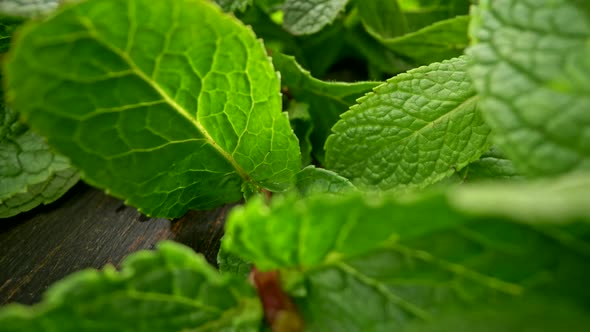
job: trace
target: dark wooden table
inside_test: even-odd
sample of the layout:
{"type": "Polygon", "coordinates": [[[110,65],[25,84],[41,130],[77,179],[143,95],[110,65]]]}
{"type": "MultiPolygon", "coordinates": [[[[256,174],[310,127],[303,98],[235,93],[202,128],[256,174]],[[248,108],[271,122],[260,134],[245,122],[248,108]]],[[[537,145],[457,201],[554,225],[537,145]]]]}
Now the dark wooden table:
{"type": "Polygon", "coordinates": [[[129,253],[143,249],[151,249],[159,240],[170,239],[188,245],[205,256],[209,262],[215,264],[216,256],[223,231],[225,216],[232,206],[226,206],[210,211],[194,211],[177,220],[171,221],[165,219],[147,218],[131,207],[125,206],[122,202],[80,182],[64,196],[57,201],[47,206],[43,206],[12,218],[0,219],[0,305],[15,302],[29,304],[37,302],[49,285],[73,272],[86,268],[100,268],[108,263],[118,265],[129,253]]]}

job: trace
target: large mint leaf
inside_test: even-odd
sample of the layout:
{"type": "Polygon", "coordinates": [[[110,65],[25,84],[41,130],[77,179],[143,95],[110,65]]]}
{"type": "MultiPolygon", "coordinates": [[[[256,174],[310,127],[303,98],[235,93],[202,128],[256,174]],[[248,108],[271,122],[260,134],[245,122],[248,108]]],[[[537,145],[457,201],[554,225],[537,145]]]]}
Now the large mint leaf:
{"type": "Polygon", "coordinates": [[[56,9],[63,0],[2,0],[0,3],[0,14],[4,14],[14,16],[28,17],[32,17],[47,14],[56,9]]]}
{"type": "Polygon", "coordinates": [[[322,81],[312,77],[306,70],[299,66],[293,57],[288,56],[281,54],[273,54],[273,61],[274,65],[281,74],[282,85],[288,89],[288,94],[295,102],[306,103],[309,105],[308,111],[311,117],[314,129],[311,134],[311,140],[314,156],[321,161],[323,161],[324,152],[323,147],[331,128],[338,120],[340,115],[346,111],[350,106],[355,104],[356,100],[380,84],[376,82],[359,82],[355,83],[335,82],[330,82],[322,81]]]}
{"type": "Polygon", "coordinates": [[[282,8],[284,12],[284,16],[283,27],[288,31],[295,35],[302,35],[311,34],[319,31],[325,26],[331,23],[344,8],[349,0],[286,0],[282,8]]]}
{"type": "Polygon", "coordinates": [[[262,316],[261,306],[252,287],[245,280],[219,275],[202,257],[197,255],[189,248],[170,242],[159,243],[157,251],[143,251],[134,254],[124,261],[120,273],[109,265],[101,271],[89,270],[81,271],[61,281],[49,289],[42,303],[31,307],[12,305],[0,310],[0,323],[3,331],[175,331],[258,331],[262,316]]]}
{"type": "MultiPolygon", "coordinates": [[[[303,200],[292,199],[274,200],[269,207],[258,201],[251,201],[244,207],[236,209],[229,217],[224,247],[263,269],[282,269],[286,272],[300,274],[300,286],[295,287],[299,306],[305,318],[307,329],[311,331],[354,331],[403,329],[408,326],[418,325],[426,331],[436,330],[439,318],[452,326],[460,312],[465,312],[478,331],[484,331],[489,322],[497,328],[504,327],[508,331],[521,331],[524,321],[536,309],[543,313],[545,322],[554,322],[541,331],[562,331],[553,323],[560,322],[570,324],[566,319],[586,317],[590,311],[587,305],[590,295],[581,276],[590,272],[590,244],[587,237],[590,231],[590,208],[578,200],[561,200],[564,191],[558,189],[578,180],[579,185],[574,194],[588,197],[588,174],[574,178],[559,179],[550,183],[514,184],[504,191],[494,191],[494,197],[482,197],[478,208],[460,203],[469,201],[456,188],[446,193],[401,199],[363,195],[356,193],[343,196],[312,196],[303,200]],[[549,187],[540,204],[547,203],[552,198],[555,212],[545,216],[535,212],[536,205],[508,205],[503,211],[493,212],[491,208],[506,194],[513,196],[519,188],[522,195],[528,195],[541,185],[549,187]],[[564,307],[551,311],[550,302],[564,307]],[[571,314],[564,314],[562,308],[571,309],[571,314]],[[561,223],[559,228],[549,223],[561,223]]],[[[479,186],[465,186],[475,195],[479,186]]]]}
{"type": "Polygon", "coordinates": [[[359,186],[384,190],[401,190],[424,187],[445,178],[480,157],[489,147],[489,130],[482,118],[477,107],[478,99],[466,72],[467,58],[458,58],[415,69],[395,77],[379,87],[372,93],[359,100],[359,104],[352,107],[333,128],[333,133],[326,143],[326,165],[359,186]]]}
{"type": "Polygon", "coordinates": [[[481,108],[488,122],[495,132],[496,143],[523,173],[540,175],[561,173],[576,169],[590,169],[590,113],[587,108],[590,103],[590,49],[587,42],[590,37],[590,6],[587,2],[572,0],[544,0],[534,1],[500,0],[496,1],[482,0],[474,14],[475,20],[470,32],[476,44],[469,51],[473,58],[473,65],[470,72],[481,99],[481,108]]]}
{"type": "Polygon", "coordinates": [[[27,25],[20,33],[19,38],[6,63],[8,95],[32,128],[48,138],[49,143],[72,160],[86,181],[120,197],[149,215],[172,217],[181,215],[188,209],[202,209],[241,199],[242,182],[276,191],[285,190],[300,167],[299,148],[286,116],[282,115],[278,79],[262,45],[248,28],[207,1],[189,0],[136,1],[92,0],[69,6],[47,20],[27,25]]]}

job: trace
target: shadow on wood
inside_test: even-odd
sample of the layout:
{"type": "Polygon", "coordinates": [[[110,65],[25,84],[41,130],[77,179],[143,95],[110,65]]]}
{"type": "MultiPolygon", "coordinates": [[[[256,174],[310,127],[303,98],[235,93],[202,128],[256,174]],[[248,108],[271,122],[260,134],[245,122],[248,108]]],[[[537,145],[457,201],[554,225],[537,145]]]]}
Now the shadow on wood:
{"type": "Polygon", "coordinates": [[[134,208],[126,206],[120,201],[80,182],[63,197],[50,205],[39,207],[29,212],[7,219],[0,219],[0,304],[15,302],[29,304],[39,301],[43,292],[53,283],[74,272],[86,268],[99,268],[109,263],[117,266],[123,258],[132,252],[143,249],[152,249],[159,240],[170,239],[185,244],[204,254],[208,261],[214,264],[219,247],[219,241],[223,233],[223,226],[226,215],[231,206],[226,206],[209,211],[193,211],[175,221],[158,218],[148,218],[142,215],[134,208]]]}

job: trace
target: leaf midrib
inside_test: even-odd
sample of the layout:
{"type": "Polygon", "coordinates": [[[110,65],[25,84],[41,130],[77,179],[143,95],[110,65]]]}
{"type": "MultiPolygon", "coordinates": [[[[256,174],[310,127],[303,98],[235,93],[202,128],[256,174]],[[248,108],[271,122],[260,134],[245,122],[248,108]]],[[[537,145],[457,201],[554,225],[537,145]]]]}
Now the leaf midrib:
{"type": "Polygon", "coordinates": [[[231,155],[220,146],[216,142],[206,129],[198,120],[191,117],[189,113],[165,92],[160,86],[141,70],[127,53],[112,46],[101,38],[93,24],[90,20],[80,20],[80,24],[88,29],[89,37],[94,39],[98,43],[121,58],[129,67],[131,71],[152,88],[153,88],[156,93],[161,96],[165,103],[166,103],[195,126],[198,131],[202,134],[206,142],[210,145],[225,159],[229,162],[243,180],[249,182],[253,182],[248,174],[237,162],[231,155]]]}

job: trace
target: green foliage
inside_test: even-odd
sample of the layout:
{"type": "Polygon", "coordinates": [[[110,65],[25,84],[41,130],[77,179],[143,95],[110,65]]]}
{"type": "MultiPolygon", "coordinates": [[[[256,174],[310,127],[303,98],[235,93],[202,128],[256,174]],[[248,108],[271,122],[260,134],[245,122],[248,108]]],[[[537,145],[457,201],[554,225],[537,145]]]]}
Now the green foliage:
{"type": "Polygon", "coordinates": [[[285,29],[295,35],[301,35],[312,34],[318,32],[326,25],[331,23],[347,4],[348,0],[286,0],[282,8],[284,12],[284,18],[283,25],[285,29]]]}
{"type": "Polygon", "coordinates": [[[237,10],[243,11],[250,5],[251,5],[253,0],[215,0],[215,1],[224,11],[231,12],[237,10]]]}
{"type": "Polygon", "coordinates": [[[468,16],[459,16],[453,18],[438,22],[412,33],[409,33],[399,37],[385,39],[379,38],[380,42],[393,51],[403,56],[411,59],[417,64],[421,65],[452,58],[461,55],[468,44],[469,40],[467,36],[468,25],[470,20],[468,16]]]}
{"type": "Polygon", "coordinates": [[[120,273],[109,265],[101,271],[89,270],[81,271],[53,286],[47,293],[42,303],[32,307],[16,305],[9,306],[0,313],[1,331],[47,331],[51,330],[68,331],[173,331],[189,330],[208,331],[257,331],[262,317],[261,307],[253,289],[245,280],[220,275],[200,256],[195,255],[189,248],[170,242],[162,242],[156,251],[137,252],[124,261],[120,273]]]}
{"type": "Polygon", "coordinates": [[[296,185],[297,189],[302,196],[306,196],[319,193],[328,193],[339,194],[345,192],[351,191],[356,189],[354,185],[347,179],[335,173],[325,169],[309,166],[301,170],[297,175],[297,180],[296,185]]]}
{"type": "Polygon", "coordinates": [[[471,33],[476,42],[469,53],[473,58],[471,72],[476,89],[481,97],[481,106],[487,121],[496,133],[495,142],[522,172],[538,175],[557,174],[577,169],[590,169],[590,136],[588,130],[590,123],[590,114],[587,110],[590,99],[590,49],[587,44],[590,33],[590,4],[574,0],[539,0],[530,5],[520,5],[521,1],[513,0],[487,1],[480,1],[480,6],[475,12],[471,33]],[[509,8],[518,8],[519,14],[515,16],[509,8]]]}
{"type": "MultiPolygon", "coordinates": [[[[31,209],[41,204],[51,203],[60,197],[78,181],[79,175],[77,171],[71,167],[67,158],[53,152],[42,137],[31,131],[19,121],[19,114],[14,110],[6,106],[2,89],[0,89],[0,218],[6,218],[31,209]]],[[[4,52],[8,49],[9,43],[16,28],[22,24],[23,19],[19,18],[0,16],[0,59],[4,56],[4,52]]]]}
{"type": "Polygon", "coordinates": [[[522,175],[515,169],[513,162],[509,159],[500,151],[497,148],[493,147],[486,152],[477,160],[469,164],[461,173],[464,181],[470,182],[483,180],[504,179],[521,179],[522,175]]]}
{"type": "Polygon", "coordinates": [[[308,72],[298,65],[294,58],[281,54],[273,54],[273,61],[274,65],[281,74],[282,85],[287,88],[288,96],[298,103],[305,103],[309,105],[308,112],[313,124],[313,130],[310,136],[314,157],[323,163],[324,159],[324,151],[323,147],[332,127],[338,120],[341,114],[345,112],[349,107],[355,104],[356,100],[380,84],[376,82],[358,82],[354,83],[336,82],[328,82],[319,80],[311,76],[308,72]]]}
{"type": "Polygon", "coordinates": [[[280,112],[279,82],[262,46],[245,26],[206,2],[193,0],[152,2],[147,0],[129,1],[108,0],[83,2],[67,8],[43,22],[30,24],[22,31],[6,65],[8,94],[31,127],[48,138],[50,144],[69,157],[87,182],[103,188],[149,215],[179,217],[189,209],[204,209],[241,199],[241,182],[251,182],[257,186],[271,190],[285,190],[300,166],[299,148],[287,120],[280,112]],[[72,60],[64,64],[64,55],[72,60]],[[105,10],[118,14],[104,15],[105,10]]]}
{"type": "MultiPolygon", "coordinates": [[[[155,251],[133,254],[118,273],[110,266],[101,271],[83,271],[53,286],[41,304],[30,307],[12,305],[0,310],[0,331],[301,331],[301,320],[305,331],[429,331],[536,332],[585,331],[590,324],[590,293],[585,276],[590,272],[590,119],[584,107],[590,103],[589,57],[590,6],[579,0],[474,1],[473,14],[468,15],[469,0],[348,1],[344,0],[215,0],[229,15],[209,0],[89,0],[68,4],[50,16],[27,23],[14,37],[3,65],[8,107],[0,106],[0,216],[15,213],[59,197],[76,178],[76,172],[52,148],[64,154],[80,169],[85,180],[154,215],[175,217],[192,208],[203,209],[246,198],[246,202],[230,211],[216,272],[187,248],[166,242],[155,251]],[[464,57],[469,25],[473,45],[464,57]]],[[[0,49],[5,50],[19,19],[0,18],[0,49]]],[[[7,6],[49,3],[25,0],[1,2],[0,10],[7,6]]]]}
{"type": "Polygon", "coordinates": [[[79,180],[78,172],[71,167],[67,158],[53,153],[42,138],[29,130],[19,134],[7,136],[0,141],[0,180],[2,184],[0,188],[0,218],[6,218],[31,209],[41,204],[51,203],[61,196],[79,180]]]}
{"type": "Polygon", "coordinates": [[[475,185],[413,198],[393,199],[388,196],[368,196],[356,193],[340,196],[312,196],[303,200],[292,198],[276,199],[268,206],[260,201],[253,201],[243,208],[236,208],[229,217],[224,248],[255,263],[261,269],[290,269],[302,274],[304,293],[297,301],[310,331],[342,330],[361,331],[371,328],[386,329],[397,326],[402,330],[415,325],[427,331],[438,329],[438,316],[452,326],[459,324],[458,311],[472,316],[462,323],[484,328],[491,323],[495,330],[518,331],[536,309],[548,315],[544,321],[552,323],[539,331],[559,331],[557,323],[568,324],[570,318],[587,321],[582,314],[589,309],[584,305],[590,298],[590,292],[584,291],[584,281],[577,276],[587,274],[590,249],[587,235],[590,230],[590,210],[582,197],[589,197],[588,175],[569,177],[550,182],[501,186],[491,191],[484,185],[475,185]],[[558,314],[552,313],[551,297],[571,310],[560,308],[558,314]],[[537,201],[507,203],[516,198],[530,197],[535,192],[537,201]],[[563,199],[564,192],[571,193],[563,199]],[[546,188],[540,195],[539,188],[546,188]]]}
{"type": "Polygon", "coordinates": [[[350,179],[359,186],[384,190],[397,190],[426,187],[450,175],[480,157],[489,147],[489,130],[477,109],[478,99],[466,70],[467,62],[465,57],[425,66],[397,76],[375,89],[375,92],[360,99],[358,104],[351,108],[333,128],[334,133],[326,143],[326,163],[329,168],[350,179]]]}

